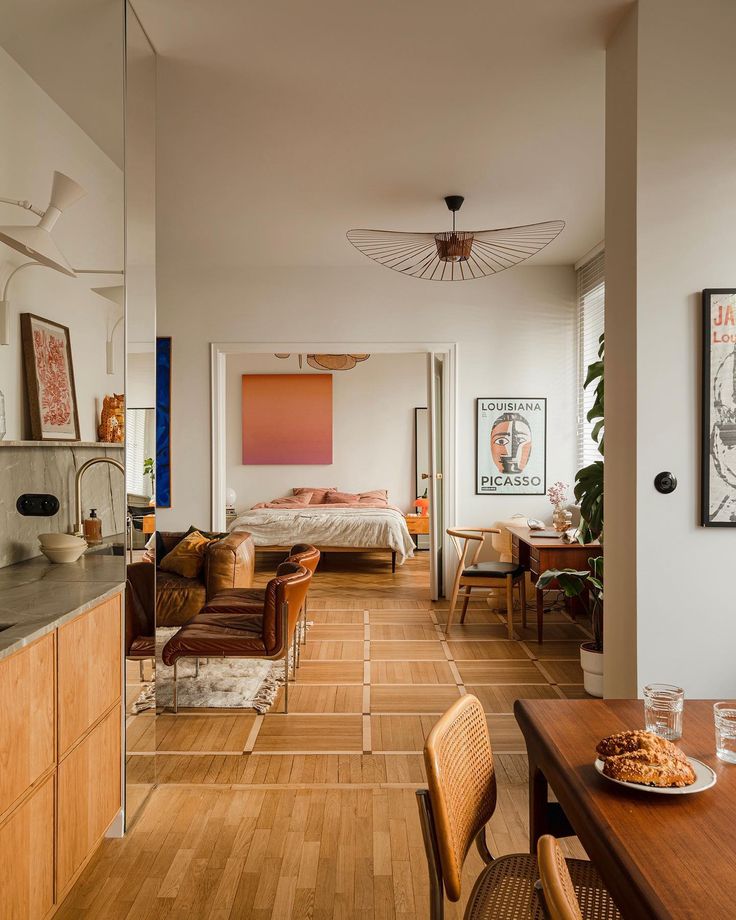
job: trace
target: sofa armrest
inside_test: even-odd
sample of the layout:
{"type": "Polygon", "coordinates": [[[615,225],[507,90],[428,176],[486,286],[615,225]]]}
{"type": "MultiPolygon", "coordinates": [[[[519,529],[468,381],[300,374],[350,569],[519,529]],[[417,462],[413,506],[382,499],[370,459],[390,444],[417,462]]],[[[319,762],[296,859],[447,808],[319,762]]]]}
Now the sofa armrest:
{"type": "Polygon", "coordinates": [[[225,589],[251,587],[254,579],[255,549],[251,535],[244,532],[235,532],[220,540],[213,542],[207,549],[205,555],[204,580],[207,600],[225,589]]]}

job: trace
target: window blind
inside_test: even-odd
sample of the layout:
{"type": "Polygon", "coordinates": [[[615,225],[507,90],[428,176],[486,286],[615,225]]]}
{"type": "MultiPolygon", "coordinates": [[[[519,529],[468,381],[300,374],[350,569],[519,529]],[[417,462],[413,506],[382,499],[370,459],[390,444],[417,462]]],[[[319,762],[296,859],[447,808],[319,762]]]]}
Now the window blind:
{"type": "Polygon", "coordinates": [[[127,415],[126,436],[126,484],[127,492],[138,495],[148,495],[143,470],[145,455],[145,439],[146,413],[142,411],[129,411],[127,415]]]}
{"type": "Polygon", "coordinates": [[[594,401],[593,388],[583,389],[588,367],[592,363],[598,359],[599,339],[604,330],[605,298],[605,253],[602,251],[577,269],[578,362],[578,398],[577,451],[579,468],[602,458],[591,435],[594,423],[588,422],[587,415],[594,401]]]}

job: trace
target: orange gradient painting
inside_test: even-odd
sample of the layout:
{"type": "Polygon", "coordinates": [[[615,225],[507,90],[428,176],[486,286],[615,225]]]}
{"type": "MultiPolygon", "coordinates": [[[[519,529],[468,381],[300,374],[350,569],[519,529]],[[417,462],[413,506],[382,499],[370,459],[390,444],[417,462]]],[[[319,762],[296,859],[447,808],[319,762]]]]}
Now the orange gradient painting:
{"type": "Polygon", "coordinates": [[[332,463],[332,374],[251,374],[242,376],[242,461],[244,465],[318,465],[332,463]]]}

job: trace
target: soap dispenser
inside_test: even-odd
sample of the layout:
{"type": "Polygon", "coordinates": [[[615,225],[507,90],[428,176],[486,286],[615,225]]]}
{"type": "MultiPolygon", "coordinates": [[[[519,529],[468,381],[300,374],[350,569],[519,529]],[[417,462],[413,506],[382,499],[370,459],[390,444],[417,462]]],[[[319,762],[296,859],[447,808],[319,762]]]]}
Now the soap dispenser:
{"type": "Polygon", "coordinates": [[[98,518],[96,509],[90,509],[89,517],[84,520],[83,525],[83,529],[84,537],[88,545],[99,545],[102,541],[102,524],[100,518],[98,518]]]}

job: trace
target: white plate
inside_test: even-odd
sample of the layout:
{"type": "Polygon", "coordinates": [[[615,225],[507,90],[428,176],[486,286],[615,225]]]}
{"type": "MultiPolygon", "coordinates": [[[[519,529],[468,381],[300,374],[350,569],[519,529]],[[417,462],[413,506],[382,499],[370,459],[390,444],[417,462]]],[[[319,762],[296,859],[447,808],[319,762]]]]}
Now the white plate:
{"type": "Polygon", "coordinates": [[[715,772],[710,767],[698,760],[688,757],[687,759],[695,773],[695,782],[688,786],[680,787],[659,787],[615,779],[603,773],[604,762],[600,759],[596,759],[594,766],[599,774],[609,781],[631,789],[646,792],[669,795],[678,795],[691,794],[703,791],[715,785],[717,780],[715,772]]]}

